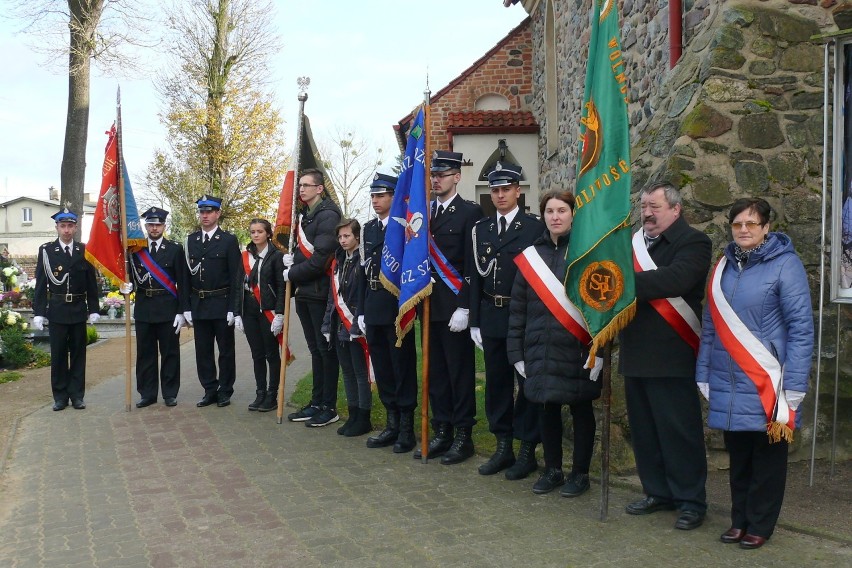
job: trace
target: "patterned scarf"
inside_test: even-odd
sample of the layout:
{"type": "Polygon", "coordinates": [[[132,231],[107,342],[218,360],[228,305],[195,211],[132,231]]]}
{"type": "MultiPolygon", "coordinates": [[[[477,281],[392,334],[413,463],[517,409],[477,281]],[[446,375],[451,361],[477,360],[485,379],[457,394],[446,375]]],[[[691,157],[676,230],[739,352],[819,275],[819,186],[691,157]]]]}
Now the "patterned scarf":
{"type": "Polygon", "coordinates": [[[746,265],[751,254],[760,250],[765,246],[767,241],[765,239],[761,244],[751,249],[747,250],[743,250],[739,245],[735,244],[734,251],[734,257],[738,264],[739,268],[741,268],[746,265]]]}

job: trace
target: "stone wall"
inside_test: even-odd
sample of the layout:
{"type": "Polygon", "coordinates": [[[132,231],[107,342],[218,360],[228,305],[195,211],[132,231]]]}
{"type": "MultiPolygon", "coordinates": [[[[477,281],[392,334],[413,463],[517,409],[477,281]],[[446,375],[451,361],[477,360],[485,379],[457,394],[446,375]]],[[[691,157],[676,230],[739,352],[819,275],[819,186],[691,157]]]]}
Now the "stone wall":
{"type": "MultiPolygon", "coordinates": [[[[823,47],[808,40],[812,35],[838,30],[831,13],[844,8],[834,0],[691,0],[684,1],[684,53],[675,68],[669,71],[668,2],[651,0],[621,0],[622,41],[628,70],[634,192],[652,179],[669,179],[683,188],[687,218],[712,238],[718,255],[730,238],[725,215],[735,198],[758,195],[768,200],[779,214],[773,228],[789,234],[808,269],[814,293],[816,315],[819,279],[823,100],[823,47]]],[[[533,82],[537,89],[529,101],[543,132],[539,146],[542,190],[552,187],[572,188],[575,177],[578,129],[588,41],[588,22],[591,0],[542,0],[533,15],[533,82]],[[553,6],[557,27],[560,150],[549,157],[546,146],[547,118],[543,91],[545,67],[544,34],[547,1],[553,6]]],[[[824,366],[818,434],[820,456],[827,454],[834,372],[834,306],[829,306],[824,335],[833,346],[823,349],[829,358],[824,366]]],[[[805,400],[803,428],[793,453],[802,459],[808,452],[813,433],[813,395],[805,400]]],[[[613,391],[614,437],[621,432],[629,439],[620,383],[616,380],[613,391]]],[[[841,363],[841,418],[852,405],[852,364],[841,363]]],[[[839,433],[841,455],[852,456],[852,426],[847,418],[839,433]]],[[[845,361],[852,348],[852,320],[846,318],[841,325],[845,361]]],[[[718,448],[721,440],[711,435],[710,448],[718,448]]]]}

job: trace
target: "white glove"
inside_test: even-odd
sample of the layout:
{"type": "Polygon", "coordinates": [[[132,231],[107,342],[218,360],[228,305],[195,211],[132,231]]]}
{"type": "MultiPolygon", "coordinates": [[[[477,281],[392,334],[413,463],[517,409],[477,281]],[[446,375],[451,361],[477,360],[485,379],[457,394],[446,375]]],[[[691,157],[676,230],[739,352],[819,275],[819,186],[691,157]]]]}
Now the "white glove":
{"type": "Polygon", "coordinates": [[[448,327],[453,332],[460,332],[464,330],[468,327],[469,315],[469,310],[462,308],[456,308],[451,317],[448,327]]]}
{"type": "Polygon", "coordinates": [[[283,278],[285,282],[288,282],[289,280],[289,268],[285,268],[285,269],[282,274],[283,274],[283,278]]]}
{"type": "Polygon", "coordinates": [[[193,322],[192,314],[191,311],[186,311],[182,313],[186,324],[189,326],[191,326],[193,322]]]}
{"type": "Polygon", "coordinates": [[[284,317],[283,314],[276,314],[273,319],[271,323],[271,327],[270,329],[272,334],[276,336],[282,333],[284,321],[284,317]]]}
{"type": "Polygon", "coordinates": [[[46,322],[46,318],[42,316],[34,316],[32,322],[32,327],[37,330],[43,331],[45,322],[46,322]]]}
{"type": "Polygon", "coordinates": [[[602,357],[595,357],[595,363],[591,370],[590,375],[590,379],[593,381],[597,381],[602,371],[603,361],[602,357]]]}
{"type": "Polygon", "coordinates": [[[805,392],[789,390],[784,390],[784,394],[787,401],[788,405],[791,409],[795,411],[799,406],[806,394],[805,392]]]}
{"type": "Polygon", "coordinates": [[[330,333],[323,333],[323,337],[324,337],[327,343],[330,343],[331,338],[330,333]]]}
{"type": "Polygon", "coordinates": [[[286,268],[290,268],[294,263],[294,256],[292,253],[288,253],[283,255],[283,263],[286,268]]]}
{"type": "Polygon", "coordinates": [[[366,334],[366,326],[365,319],[364,315],[359,315],[357,321],[358,326],[360,329],[362,334],[366,334]]]}
{"type": "Polygon", "coordinates": [[[526,378],[525,368],[525,364],[524,361],[519,361],[514,364],[514,366],[515,370],[519,373],[518,374],[525,378],[526,378]]]}
{"type": "Polygon", "coordinates": [[[470,336],[477,348],[484,351],[482,340],[481,331],[479,327],[470,327],[470,336]]]}
{"type": "Polygon", "coordinates": [[[238,316],[235,316],[233,321],[234,325],[235,328],[244,333],[244,327],[243,322],[241,316],[237,315],[238,316]]]}
{"type": "Polygon", "coordinates": [[[90,313],[88,319],[88,323],[91,324],[95,324],[100,318],[100,314],[96,313],[90,313]]]}
{"type": "Polygon", "coordinates": [[[119,289],[120,293],[126,295],[131,294],[133,290],[133,286],[131,282],[124,282],[120,284],[119,289]]]}
{"type": "Polygon", "coordinates": [[[180,314],[176,314],[173,324],[173,326],[175,329],[175,334],[180,334],[180,329],[184,326],[186,322],[184,316],[180,314]]]}
{"type": "Polygon", "coordinates": [[[698,382],[697,384],[699,391],[708,402],[710,397],[709,384],[708,382],[698,382]]]}
{"type": "Polygon", "coordinates": [[[227,324],[229,326],[233,326],[234,324],[234,313],[232,312],[228,312],[226,316],[227,324]]]}

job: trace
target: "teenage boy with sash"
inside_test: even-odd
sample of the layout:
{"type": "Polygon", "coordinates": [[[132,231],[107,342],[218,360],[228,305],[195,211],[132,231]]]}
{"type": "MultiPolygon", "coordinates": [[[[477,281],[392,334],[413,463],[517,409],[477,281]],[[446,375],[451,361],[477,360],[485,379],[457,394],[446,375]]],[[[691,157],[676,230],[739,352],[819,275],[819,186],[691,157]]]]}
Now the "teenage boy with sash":
{"type": "Polygon", "coordinates": [[[43,330],[45,324],[49,323],[51,362],[51,384],[54,401],[53,410],[59,412],[68,406],[69,398],[74,409],[84,409],[87,334],[86,323],[94,324],[99,318],[99,293],[94,268],[85,257],[85,245],[74,240],[78,217],[66,207],[52,216],[56,224],[57,240],[39,246],[33,304],[33,329],[43,330]]]}
{"type": "MultiPolygon", "coordinates": [[[[432,426],[436,433],[428,445],[428,457],[442,456],[441,463],[445,465],[460,463],[474,455],[472,428],[476,421],[474,344],[468,332],[469,306],[470,259],[472,254],[471,235],[474,224],[483,216],[480,205],[465,200],[457,195],[457,186],[461,179],[462,153],[435,150],[432,157],[430,178],[435,199],[431,204],[430,239],[430,261],[434,283],[431,296],[429,365],[430,369],[429,395],[432,412],[432,426]]],[[[415,460],[422,458],[418,450],[414,455],[415,460]]]]}
{"type": "Polygon", "coordinates": [[[193,325],[198,378],[205,392],[197,407],[204,407],[215,404],[219,407],[229,406],[233,393],[236,373],[234,328],[243,330],[242,319],[239,315],[242,296],[243,271],[238,241],[233,234],[219,228],[218,221],[221,215],[221,198],[205,195],[196,201],[201,229],[187,236],[185,251],[191,289],[190,298],[190,310],[184,313],[186,322],[193,325]],[[217,374],[214,340],[219,353],[217,374]]]}
{"type": "Polygon", "coordinates": [[[473,257],[475,272],[471,274],[470,295],[470,335],[475,344],[484,351],[486,381],[485,388],[485,408],[490,430],[497,439],[495,454],[478,468],[480,475],[493,475],[506,469],[506,478],[510,480],[523,479],[536,470],[535,448],[540,440],[536,406],[528,402],[523,393],[524,378],[517,374],[508,359],[507,340],[509,321],[509,303],[517,269],[514,258],[544,233],[545,225],[536,217],[521,211],[518,205],[522,168],[510,162],[499,160],[488,177],[492,201],[496,209],[496,213],[477,222],[472,233],[473,257]],[[516,462],[513,446],[513,437],[520,440],[519,458],[516,462]],[[515,380],[517,376],[519,390],[515,398],[515,380]]]}
{"type": "Polygon", "coordinates": [[[137,350],[136,365],[137,390],[141,398],[136,404],[136,408],[143,408],[156,403],[160,389],[166,406],[175,406],[180,385],[180,356],[179,333],[185,322],[183,312],[189,310],[189,282],[183,245],[163,237],[168,211],[156,207],[152,207],[140,215],[145,221],[148,244],[147,248],[133,254],[131,261],[132,282],[122,286],[122,293],[129,293],[134,285],[136,292],[134,314],[137,350]]]}
{"type": "Polygon", "coordinates": [[[700,334],[701,303],[711,259],[711,241],[704,233],[689,226],[683,216],[681,195],[675,187],[667,183],[659,183],[642,190],[640,194],[642,228],[633,239],[637,307],[636,316],[620,335],[620,371],[625,378],[625,396],[637,470],[646,498],[626,505],[627,514],[642,515],[662,510],[679,510],[676,529],[690,530],[702,525],[706,511],[705,485],[707,470],[699,394],[694,384],[696,357],[700,334]]]}
{"type": "Polygon", "coordinates": [[[379,397],[386,410],[387,417],[385,428],[378,434],[368,438],[366,445],[370,448],[393,446],[393,453],[406,453],[412,450],[416,444],[414,432],[414,411],[417,405],[416,354],[415,333],[406,334],[400,347],[396,347],[395,319],[399,312],[398,299],[384,287],[380,280],[381,259],[390,210],[397,181],[397,177],[376,173],[371,186],[371,203],[377,217],[363,225],[360,244],[363,269],[360,274],[358,313],[358,323],[366,337],[373,366],[379,397]]]}
{"type": "Polygon", "coordinates": [[[302,172],[298,185],[300,198],[306,208],[299,216],[297,227],[297,245],[294,251],[283,256],[285,281],[290,281],[295,288],[295,306],[311,356],[313,384],[310,404],[287,416],[290,421],[305,422],[308,427],[321,427],[340,420],[336,410],[339,367],[336,351],[330,347],[322,332],[322,323],[327,305],[330,283],[329,267],[338,246],[335,229],[341,218],[340,210],[331,198],[323,199],[324,185],[324,176],[319,170],[309,169],[302,172]]]}

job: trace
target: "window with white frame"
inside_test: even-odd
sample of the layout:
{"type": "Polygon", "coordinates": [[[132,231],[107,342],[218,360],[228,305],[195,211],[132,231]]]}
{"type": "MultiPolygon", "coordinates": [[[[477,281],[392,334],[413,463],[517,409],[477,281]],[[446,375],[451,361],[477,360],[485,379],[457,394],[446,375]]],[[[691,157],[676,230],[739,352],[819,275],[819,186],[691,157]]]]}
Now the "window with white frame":
{"type": "Polygon", "coordinates": [[[22,207],[22,222],[25,224],[31,224],[33,220],[32,211],[32,207],[22,207]]]}

